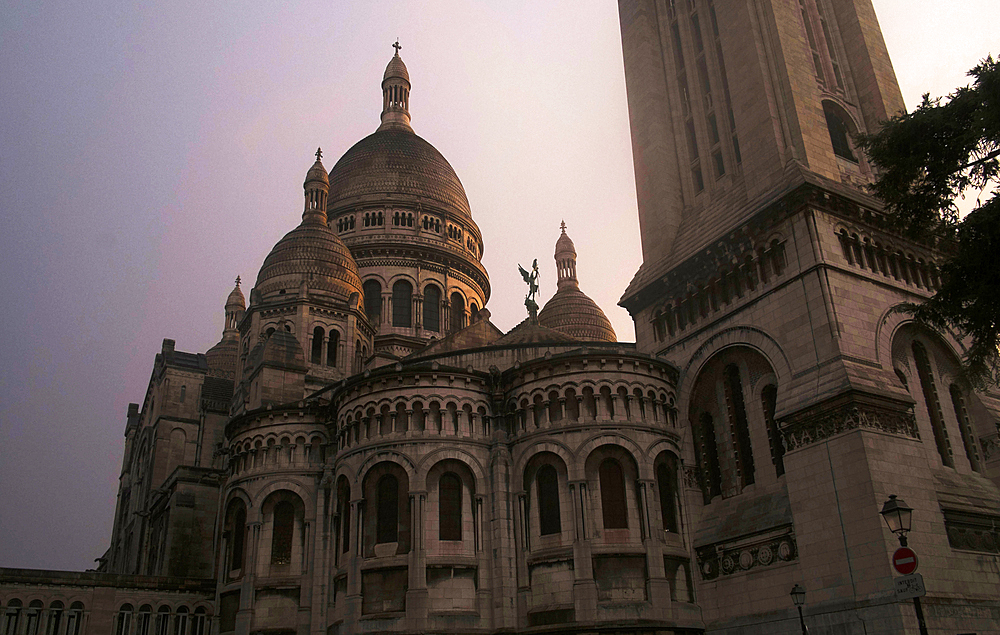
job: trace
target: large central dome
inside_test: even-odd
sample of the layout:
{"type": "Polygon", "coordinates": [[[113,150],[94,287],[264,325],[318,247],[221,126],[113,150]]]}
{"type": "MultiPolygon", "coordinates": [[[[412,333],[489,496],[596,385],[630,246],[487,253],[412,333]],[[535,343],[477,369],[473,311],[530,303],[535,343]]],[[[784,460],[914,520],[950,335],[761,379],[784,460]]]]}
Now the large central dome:
{"type": "Polygon", "coordinates": [[[450,164],[434,147],[407,127],[383,128],[358,142],[341,157],[330,173],[329,213],[332,219],[340,209],[370,202],[400,201],[408,203],[427,204],[436,208],[443,208],[471,218],[470,206],[463,186],[450,164]]]}

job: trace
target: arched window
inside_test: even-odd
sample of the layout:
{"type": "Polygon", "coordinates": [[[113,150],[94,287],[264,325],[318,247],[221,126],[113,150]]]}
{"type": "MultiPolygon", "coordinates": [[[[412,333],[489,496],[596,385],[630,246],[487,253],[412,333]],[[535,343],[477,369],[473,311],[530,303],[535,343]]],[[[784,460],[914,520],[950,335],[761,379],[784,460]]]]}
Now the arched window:
{"type": "MultiPolygon", "coordinates": [[[[64,606],[61,601],[56,600],[51,603],[49,608],[48,619],[45,631],[46,635],[60,635],[60,628],[62,615],[64,606]]],[[[137,635],[148,635],[148,626],[147,631],[143,632],[137,631],[137,635]]]]}
{"type": "Polygon", "coordinates": [[[314,328],[311,350],[311,363],[316,364],[320,364],[322,361],[322,350],[325,333],[323,328],[319,326],[314,328]]]}
{"type": "Polygon", "coordinates": [[[155,635],[169,635],[170,615],[170,608],[167,606],[162,606],[158,609],[155,627],[155,635]]]}
{"type": "Polygon", "coordinates": [[[246,509],[242,500],[236,499],[230,506],[228,522],[228,530],[230,534],[230,571],[241,571],[243,567],[245,554],[246,516],[246,509]]]}
{"type": "Polygon", "coordinates": [[[329,339],[328,343],[326,365],[332,367],[337,367],[337,357],[339,345],[339,333],[337,330],[331,329],[329,333],[329,339]]]}
{"type": "Polygon", "coordinates": [[[71,604],[67,614],[65,635],[80,635],[84,606],[81,602],[78,601],[71,604]]]}
{"type": "Polygon", "coordinates": [[[456,292],[451,295],[450,301],[451,317],[451,331],[454,332],[461,330],[465,324],[465,301],[461,294],[456,292]]]}
{"type": "Polygon", "coordinates": [[[350,485],[346,478],[342,476],[338,479],[337,488],[337,507],[339,515],[339,521],[341,534],[342,538],[341,543],[341,553],[348,553],[350,546],[351,524],[350,485]]]}
{"type": "Polygon", "coordinates": [[[39,625],[41,617],[41,613],[44,607],[42,601],[38,600],[32,600],[25,612],[25,629],[23,635],[38,635],[39,625]]]}
{"type": "Polygon", "coordinates": [[[194,615],[192,616],[191,631],[190,635],[205,635],[206,631],[206,627],[207,615],[204,607],[199,607],[194,611],[194,615]]]}
{"type": "Polygon", "coordinates": [[[479,309],[475,302],[471,302],[470,305],[470,322],[474,322],[478,315],[479,309]]]}
{"type": "Polygon", "coordinates": [[[130,604],[125,604],[121,606],[117,615],[115,630],[116,635],[129,635],[133,606],[130,604]]]}
{"type": "Polygon", "coordinates": [[[8,601],[4,616],[3,635],[17,635],[21,612],[22,602],[16,598],[8,601]]]}
{"type": "Polygon", "coordinates": [[[605,459],[599,466],[599,476],[604,529],[623,529],[628,527],[627,510],[624,475],[621,465],[615,459],[605,459]]]}
{"type": "Polygon", "coordinates": [[[287,565],[291,562],[295,509],[293,504],[287,500],[276,503],[273,510],[271,556],[271,565],[287,565]]]}
{"type": "MultiPolygon", "coordinates": [[[[146,604],[141,606],[140,606],[137,617],[137,621],[135,635],[149,635],[149,630],[151,619],[151,614],[152,610],[150,605],[146,604]]],[[[51,635],[56,635],[56,631],[52,631],[51,635]]]]}
{"type": "Polygon", "coordinates": [[[775,468],[776,477],[782,476],[785,472],[783,462],[784,448],[779,429],[775,420],[776,398],[777,391],[775,386],[769,385],[763,389],[761,396],[761,400],[771,453],[772,462],[775,468]]]}
{"type": "Polygon", "coordinates": [[[439,479],[439,540],[462,540],[462,485],[461,480],[455,473],[447,472],[439,479]]]}
{"type": "Polygon", "coordinates": [[[537,489],[537,500],[539,512],[539,523],[541,536],[561,533],[561,519],[557,471],[553,466],[548,464],[540,467],[536,475],[537,489]]]}
{"type": "Polygon", "coordinates": [[[740,482],[743,487],[755,483],[755,471],[747,417],[740,376],[739,369],[734,363],[725,368],[725,399],[728,412],[740,482]]]}
{"type": "Polygon", "coordinates": [[[386,474],[381,477],[377,483],[376,492],[377,499],[376,504],[377,513],[376,524],[376,543],[387,543],[398,542],[398,480],[392,474],[386,474]]]}
{"type": "Polygon", "coordinates": [[[382,292],[380,283],[376,280],[366,280],[363,285],[364,303],[366,315],[371,323],[375,324],[379,324],[381,319],[382,299],[382,292]]]}
{"type": "Polygon", "coordinates": [[[428,331],[439,332],[440,328],[441,290],[435,285],[428,285],[424,290],[423,313],[423,328],[428,331]]]}
{"type": "Polygon", "coordinates": [[[174,620],[174,635],[188,635],[188,609],[184,605],[177,608],[174,620]]]}
{"type": "Polygon", "coordinates": [[[847,160],[857,163],[858,161],[851,146],[849,138],[850,133],[847,122],[842,114],[837,109],[834,105],[829,102],[823,102],[824,112],[833,148],[836,155],[847,160]]]}
{"type": "Polygon", "coordinates": [[[412,285],[408,282],[404,280],[399,280],[393,284],[392,315],[393,313],[392,324],[395,327],[409,327],[412,323],[412,285]]]}
{"type": "Polygon", "coordinates": [[[703,473],[704,487],[704,501],[707,505],[714,496],[720,496],[722,479],[714,421],[710,413],[702,412],[698,420],[698,428],[696,432],[699,442],[696,447],[696,457],[700,462],[703,473]]]}
{"type": "Polygon", "coordinates": [[[952,384],[950,387],[950,394],[957,422],[958,422],[966,454],[972,469],[977,472],[982,472],[979,455],[978,446],[962,392],[958,385],[952,384]]]}
{"type": "Polygon", "coordinates": [[[920,341],[914,341],[911,346],[914,357],[927,411],[929,417],[936,446],[943,464],[948,467],[954,467],[950,443],[946,434],[940,403],[929,360],[926,349],[920,341]]]}
{"type": "Polygon", "coordinates": [[[675,533],[679,532],[676,503],[677,497],[677,459],[672,455],[668,454],[663,461],[658,464],[656,473],[663,529],[668,532],[675,533]]]}

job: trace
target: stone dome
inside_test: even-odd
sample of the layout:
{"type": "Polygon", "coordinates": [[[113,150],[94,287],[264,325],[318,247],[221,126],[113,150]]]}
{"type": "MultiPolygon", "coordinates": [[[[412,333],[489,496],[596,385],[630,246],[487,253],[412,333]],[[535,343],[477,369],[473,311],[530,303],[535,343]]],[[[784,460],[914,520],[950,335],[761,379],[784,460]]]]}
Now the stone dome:
{"type": "Polygon", "coordinates": [[[302,222],[275,244],[260,269],[254,290],[262,300],[281,294],[297,294],[304,285],[309,291],[327,292],[340,302],[355,304],[362,296],[362,285],[356,261],[348,248],[327,224],[325,209],[327,190],[326,178],[315,178],[316,173],[326,171],[320,160],[321,151],[317,151],[317,160],[308,172],[304,185],[305,205],[302,222]]]}
{"type": "Polygon", "coordinates": [[[235,378],[238,360],[239,342],[237,338],[231,337],[223,337],[223,339],[207,351],[205,355],[207,364],[209,369],[208,375],[223,377],[229,379],[235,378]]]}
{"type": "Polygon", "coordinates": [[[542,326],[558,331],[579,340],[592,341],[617,342],[617,337],[610,322],[600,307],[577,287],[568,286],[558,290],[538,314],[538,323],[542,326]]]}
{"type": "Polygon", "coordinates": [[[303,221],[300,225],[285,235],[272,249],[266,258],[259,272],[255,288],[262,297],[283,291],[294,295],[304,281],[311,290],[321,290],[332,294],[346,303],[355,292],[361,298],[362,286],[356,262],[348,249],[325,223],[303,221]]]}
{"type": "Polygon", "coordinates": [[[330,172],[329,179],[330,185],[328,215],[332,218],[341,210],[361,203],[395,201],[419,204],[427,204],[471,218],[471,210],[465,190],[453,168],[437,149],[410,130],[399,128],[390,128],[377,131],[358,142],[343,155],[330,172]]]}

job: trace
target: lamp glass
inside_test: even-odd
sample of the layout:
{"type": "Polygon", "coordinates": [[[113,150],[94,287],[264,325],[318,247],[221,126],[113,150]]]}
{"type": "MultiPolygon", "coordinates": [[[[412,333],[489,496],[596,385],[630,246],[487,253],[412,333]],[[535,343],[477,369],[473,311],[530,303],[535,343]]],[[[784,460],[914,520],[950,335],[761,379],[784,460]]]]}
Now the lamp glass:
{"type": "Polygon", "coordinates": [[[804,605],[805,599],[806,591],[803,587],[798,584],[795,584],[792,589],[790,593],[794,603],[796,606],[800,606],[804,605]]]}
{"type": "Polygon", "coordinates": [[[891,495],[880,512],[891,531],[896,534],[906,533],[910,531],[912,514],[912,508],[909,508],[903,500],[897,499],[896,495],[891,495]]]}

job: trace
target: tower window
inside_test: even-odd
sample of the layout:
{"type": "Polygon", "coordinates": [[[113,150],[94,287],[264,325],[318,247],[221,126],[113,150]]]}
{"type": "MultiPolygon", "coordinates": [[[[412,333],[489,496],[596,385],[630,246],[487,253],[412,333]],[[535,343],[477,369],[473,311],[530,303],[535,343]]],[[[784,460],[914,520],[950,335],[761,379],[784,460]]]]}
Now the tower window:
{"type": "Polygon", "coordinates": [[[624,529],[628,527],[627,510],[624,475],[621,464],[612,459],[604,459],[599,468],[599,478],[601,494],[603,525],[605,529],[624,529]]]}
{"type": "Polygon", "coordinates": [[[551,465],[543,465],[538,471],[536,476],[537,488],[537,497],[539,512],[540,535],[558,534],[561,530],[561,522],[557,470],[551,465]]]}
{"type": "Polygon", "coordinates": [[[745,487],[755,482],[755,470],[747,417],[739,370],[736,365],[731,365],[726,368],[725,375],[725,396],[733,437],[734,447],[741,485],[745,487]]]}
{"type": "Polygon", "coordinates": [[[376,526],[376,543],[387,543],[396,542],[398,538],[398,481],[393,475],[387,474],[378,479],[376,490],[376,507],[377,511],[376,526]]]}
{"type": "Polygon", "coordinates": [[[944,426],[940,403],[933,377],[928,356],[925,348],[921,342],[913,341],[912,349],[924,398],[936,445],[943,464],[948,467],[954,467],[950,445],[944,426]]]}
{"type": "Polygon", "coordinates": [[[659,464],[656,471],[658,490],[660,501],[662,525],[665,531],[678,534],[678,528],[676,504],[677,488],[677,464],[675,456],[668,455],[666,460],[659,464]]]}
{"type": "Polygon", "coordinates": [[[325,336],[325,330],[321,327],[318,326],[314,328],[311,349],[311,358],[310,360],[312,364],[320,364],[322,360],[322,349],[325,336]]]}
{"type": "Polygon", "coordinates": [[[292,541],[294,530],[294,518],[295,510],[293,504],[287,501],[283,501],[276,504],[273,511],[271,557],[271,565],[286,565],[291,562],[292,548],[292,541]]]}
{"type": "Polygon", "coordinates": [[[423,328],[429,331],[440,332],[441,291],[436,285],[428,285],[425,289],[424,293],[423,310],[423,328]]]}
{"type": "Polygon", "coordinates": [[[696,447],[698,460],[701,464],[703,475],[703,483],[704,501],[707,505],[714,496],[720,496],[722,479],[718,451],[717,439],[713,419],[710,413],[704,411],[699,417],[697,435],[701,442],[696,447]]]}
{"type": "Polygon", "coordinates": [[[462,484],[460,478],[452,472],[447,472],[439,479],[439,540],[462,540],[462,484]]]}
{"type": "Polygon", "coordinates": [[[776,400],[776,387],[772,385],[768,385],[763,390],[761,394],[762,407],[770,446],[772,462],[775,468],[776,477],[782,476],[785,472],[783,463],[784,447],[781,438],[779,429],[775,420],[776,400]]]}
{"type": "Polygon", "coordinates": [[[465,301],[461,294],[456,292],[451,295],[450,301],[451,315],[451,331],[456,332],[465,327],[465,301]]]}
{"type": "Polygon", "coordinates": [[[326,362],[327,366],[334,367],[337,365],[337,357],[339,345],[339,332],[331,328],[329,335],[329,338],[327,352],[327,360],[326,362]]]}
{"type": "Polygon", "coordinates": [[[412,287],[408,281],[400,280],[393,284],[393,299],[392,308],[393,318],[392,323],[394,327],[409,327],[412,323],[412,287]]]}
{"type": "Polygon", "coordinates": [[[366,280],[363,285],[365,311],[369,321],[376,325],[380,322],[382,305],[382,292],[380,283],[376,280],[366,280]]]}
{"type": "Polygon", "coordinates": [[[823,107],[827,125],[835,155],[852,162],[857,163],[858,161],[851,146],[849,138],[849,130],[845,117],[836,111],[834,106],[828,102],[824,102],[823,107]]]}

